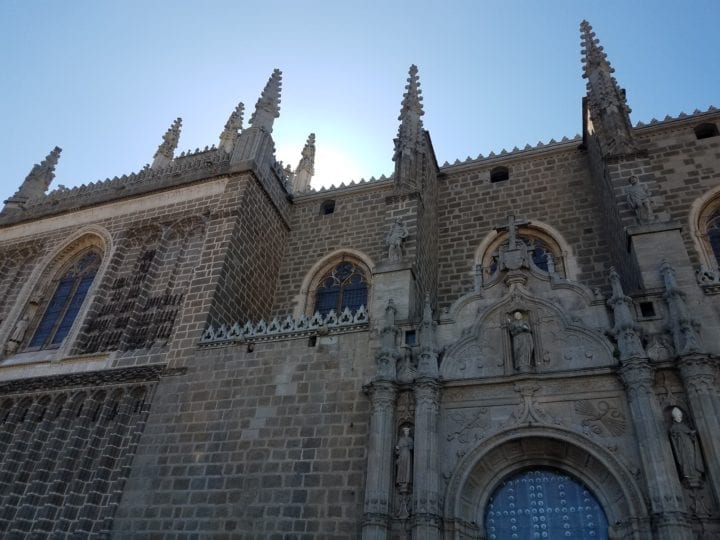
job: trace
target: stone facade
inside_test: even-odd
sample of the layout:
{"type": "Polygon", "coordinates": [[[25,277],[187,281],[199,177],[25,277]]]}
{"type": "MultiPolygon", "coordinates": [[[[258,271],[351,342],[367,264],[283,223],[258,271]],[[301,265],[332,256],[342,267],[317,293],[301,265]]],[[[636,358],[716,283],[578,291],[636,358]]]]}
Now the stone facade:
{"type": "Polygon", "coordinates": [[[175,157],[182,120],[173,122],[149,166],[129,176],[47,193],[61,149],[37,164],[0,213],[0,480],[0,529],[4,537],[225,538],[508,538],[507,534],[615,538],[717,538],[720,534],[720,300],[720,113],[715,109],[632,126],[625,96],[589,24],[581,24],[587,96],[583,102],[583,136],[438,166],[423,119],[418,69],[412,65],[403,97],[392,176],[317,191],[307,187],[314,170],[315,135],[309,137],[296,171],[275,162],[272,126],[280,111],[281,73],[273,72],[245,128],[242,103],[232,113],[216,146],[175,157]]]}

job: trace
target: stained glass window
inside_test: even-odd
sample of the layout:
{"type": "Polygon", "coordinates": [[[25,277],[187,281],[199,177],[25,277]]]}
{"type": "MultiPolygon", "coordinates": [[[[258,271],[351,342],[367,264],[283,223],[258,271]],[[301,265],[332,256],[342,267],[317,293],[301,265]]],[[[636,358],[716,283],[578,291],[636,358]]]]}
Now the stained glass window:
{"type": "Polygon", "coordinates": [[[583,484],[563,473],[547,469],[525,471],[505,480],[493,494],[485,512],[485,519],[487,538],[491,540],[534,539],[604,540],[608,538],[608,523],[604,511],[595,497],[583,484]]]}
{"type": "Polygon", "coordinates": [[[708,223],[707,233],[709,242],[718,266],[720,266],[720,211],[716,211],[710,219],[708,223]]]}
{"type": "Polygon", "coordinates": [[[365,276],[357,266],[345,260],[336,266],[322,278],[315,294],[315,310],[325,315],[334,309],[338,314],[348,307],[353,312],[363,305],[367,305],[368,288],[365,276]]]}
{"type": "Polygon", "coordinates": [[[29,348],[44,348],[59,345],[69,333],[97,272],[100,262],[100,257],[96,252],[90,251],[81,256],[56,281],[56,286],[52,296],[29,344],[29,348]]]}

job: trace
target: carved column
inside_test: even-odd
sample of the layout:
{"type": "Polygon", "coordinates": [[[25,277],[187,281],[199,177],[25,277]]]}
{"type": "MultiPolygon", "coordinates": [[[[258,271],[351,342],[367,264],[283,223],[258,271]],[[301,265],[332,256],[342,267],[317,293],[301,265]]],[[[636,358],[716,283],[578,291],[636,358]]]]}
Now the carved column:
{"type": "Polygon", "coordinates": [[[416,402],[415,415],[414,465],[413,488],[413,540],[434,539],[441,537],[440,515],[438,433],[439,395],[440,387],[438,381],[438,358],[435,340],[435,324],[432,319],[432,313],[429,297],[426,296],[420,332],[420,352],[414,389],[416,402]]]}
{"type": "Polygon", "coordinates": [[[616,338],[620,356],[620,375],[625,386],[634,427],[654,521],[655,537],[661,540],[691,540],[694,536],[689,522],[681,484],[675,469],[673,456],[659,403],[654,391],[654,372],[638,335],[638,329],[630,310],[631,299],[624,295],[618,274],[611,268],[610,278],[613,294],[608,303],[614,311],[614,334],[616,338]]]}
{"type": "Polygon", "coordinates": [[[686,293],[679,287],[675,270],[665,259],[661,265],[660,271],[665,289],[664,297],[668,306],[669,325],[678,357],[677,361],[706,462],[707,471],[716,500],[720,503],[720,441],[718,437],[720,430],[720,396],[718,392],[718,373],[717,358],[702,353],[705,349],[700,333],[700,323],[692,317],[686,302],[686,293]]]}
{"type": "Polygon", "coordinates": [[[415,381],[415,396],[416,402],[414,452],[413,501],[413,539],[417,540],[426,539],[435,539],[441,537],[440,516],[438,434],[439,394],[439,384],[434,378],[424,377],[415,381]]]}
{"type": "Polygon", "coordinates": [[[362,535],[363,540],[376,540],[388,538],[394,477],[393,470],[395,430],[395,405],[397,397],[396,374],[396,364],[400,354],[397,344],[398,329],[395,325],[396,310],[393,302],[390,298],[385,309],[383,326],[380,331],[380,348],[376,356],[376,375],[374,381],[366,387],[371,403],[371,412],[368,442],[368,452],[362,535]]]}
{"type": "Polygon", "coordinates": [[[391,510],[393,474],[394,440],[394,413],[397,391],[395,383],[388,381],[374,381],[369,387],[371,406],[371,413],[368,442],[368,452],[362,536],[363,540],[373,540],[384,539],[388,538],[388,526],[391,510]]]}
{"type": "Polygon", "coordinates": [[[709,481],[717,502],[720,501],[720,437],[720,397],[717,358],[709,356],[696,354],[683,356],[678,359],[681,376],[685,387],[689,405],[705,458],[705,464],[709,481]]]}
{"type": "Polygon", "coordinates": [[[662,420],[662,412],[653,388],[654,380],[654,371],[647,358],[632,358],[622,362],[620,373],[627,392],[629,407],[632,416],[652,512],[655,517],[656,538],[670,540],[694,538],[687,516],[687,510],[683,495],[682,487],[675,469],[673,456],[666,430],[662,420]]]}

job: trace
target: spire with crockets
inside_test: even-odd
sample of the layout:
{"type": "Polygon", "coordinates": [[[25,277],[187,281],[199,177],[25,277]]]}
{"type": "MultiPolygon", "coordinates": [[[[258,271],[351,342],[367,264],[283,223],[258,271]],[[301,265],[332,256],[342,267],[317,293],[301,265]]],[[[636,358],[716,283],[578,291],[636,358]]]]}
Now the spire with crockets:
{"type": "Polygon", "coordinates": [[[154,159],[151,168],[154,169],[158,169],[167,166],[174,157],[174,152],[178,145],[182,123],[182,119],[178,117],[163,136],[163,142],[159,145],[158,149],[154,155],[154,159]]]}
{"type": "Polygon", "coordinates": [[[35,164],[30,172],[14,195],[6,201],[6,208],[20,208],[28,199],[41,196],[45,194],[55,176],[55,168],[58,162],[62,149],[56,146],[46,157],[41,163],[35,164]]]}
{"type": "Polygon", "coordinates": [[[410,68],[405,92],[403,97],[399,119],[400,123],[397,137],[395,141],[395,150],[393,158],[395,165],[395,182],[396,186],[403,189],[420,187],[423,160],[426,150],[422,118],[424,114],[417,66],[413,64],[410,68]]]}
{"type": "Polygon", "coordinates": [[[244,104],[240,102],[230,116],[224,127],[224,129],[220,136],[219,147],[222,150],[226,153],[231,153],[239,134],[242,129],[244,108],[244,104]]]}
{"type": "Polygon", "coordinates": [[[586,20],[580,24],[583,68],[583,78],[587,79],[588,134],[597,133],[603,150],[612,155],[626,154],[635,150],[629,115],[631,111],[627,103],[625,92],[618,84],[616,80],[612,75],[614,71],[590,24],[586,20]]]}
{"type": "Polygon", "coordinates": [[[308,190],[310,186],[310,182],[314,173],[315,149],[315,134],[311,133],[308,138],[302,152],[302,156],[293,177],[293,188],[295,192],[300,193],[308,190]]]}
{"type": "Polygon", "coordinates": [[[268,81],[261,95],[256,104],[255,110],[250,120],[251,127],[256,128],[260,128],[272,134],[273,120],[279,117],[280,113],[280,105],[282,78],[282,73],[279,69],[275,69],[268,81]]]}

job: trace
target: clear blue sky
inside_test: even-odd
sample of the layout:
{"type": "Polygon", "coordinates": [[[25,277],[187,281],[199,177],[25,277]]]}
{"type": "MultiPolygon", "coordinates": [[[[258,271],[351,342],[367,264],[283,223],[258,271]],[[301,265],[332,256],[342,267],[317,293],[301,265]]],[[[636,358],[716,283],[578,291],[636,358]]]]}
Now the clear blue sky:
{"type": "Polygon", "coordinates": [[[239,100],[246,104],[246,124],[259,94],[274,67],[283,70],[282,110],[274,131],[279,158],[296,166],[307,134],[317,133],[317,171],[323,182],[339,182],[392,172],[393,139],[409,64],[419,65],[428,128],[440,163],[574,134],[581,130],[581,99],[586,87],[581,75],[579,24],[584,17],[593,25],[629,98],[633,122],[720,105],[719,1],[624,0],[430,1],[253,0],[203,1],[0,0],[0,61],[2,80],[0,159],[3,165],[0,195],[2,201],[15,191],[32,167],[56,145],[64,149],[53,185],[73,186],[135,171],[150,161],[166,129],[177,115],[185,121],[178,152],[216,143],[225,121],[239,100]]]}

